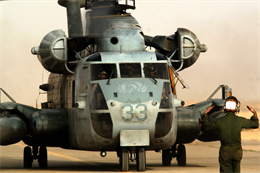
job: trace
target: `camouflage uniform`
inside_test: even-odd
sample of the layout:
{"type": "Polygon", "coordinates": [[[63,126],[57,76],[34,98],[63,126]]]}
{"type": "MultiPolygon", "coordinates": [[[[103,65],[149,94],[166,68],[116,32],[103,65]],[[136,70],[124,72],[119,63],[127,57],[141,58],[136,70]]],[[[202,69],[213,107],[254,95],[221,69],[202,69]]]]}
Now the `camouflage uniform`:
{"type": "Polygon", "coordinates": [[[219,152],[219,156],[220,172],[240,172],[240,162],[242,158],[241,136],[240,133],[241,132],[243,128],[258,128],[259,124],[258,119],[254,116],[252,116],[250,120],[245,118],[236,116],[233,112],[228,112],[225,116],[215,120],[211,122],[208,121],[208,115],[207,115],[203,117],[203,127],[204,131],[217,130],[219,135],[221,146],[219,152]]]}

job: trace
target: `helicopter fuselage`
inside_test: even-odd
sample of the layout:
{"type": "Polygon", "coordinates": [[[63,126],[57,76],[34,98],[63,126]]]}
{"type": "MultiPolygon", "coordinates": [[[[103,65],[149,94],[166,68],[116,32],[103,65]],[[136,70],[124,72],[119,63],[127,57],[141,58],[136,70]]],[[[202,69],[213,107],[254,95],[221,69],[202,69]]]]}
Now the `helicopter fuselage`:
{"type": "Polygon", "coordinates": [[[166,59],[162,55],[152,52],[143,51],[141,52],[122,53],[112,52],[104,52],[93,54],[81,60],[73,76],[65,78],[61,75],[55,74],[50,74],[49,84],[54,86],[53,90],[48,91],[48,102],[53,104],[52,109],[59,108],[67,108],[70,148],[89,150],[100,150],[115,151],[120,143],[124,142],[120,135],[124,131],[132,130],[132,136],[127,136],[125,140],[132,138],[132,146],[146,146],[146,149],[156,150],[154,149],[168,148],[173,145],[176,139],[177,129],[177,112],[173,101],[174,98],[170,84],[169,73],[166,59]],[[107,74],[104,79],[100,79],[99,73],[105,71],[107,74]],[[55,81],[60,81],[60,84],[56,83],[57,86],[64,86],[63,92],[61,87],[55,87],[55,81]],[[142,138],[147,137],[140,141],[140,135],[143,131],[142,138]],[[155,70],[151,72],[153,76],[149,76],[149,70],[155,70]],[[68,99],[62,103],[58,101],[62,99],[68,99]],[[56,78],[64,78],[59,80],[56,78]],[[77,98],[74,101],[73,97],[77,98]]]}
{"type": "Polygon", "coordinates": [[[201,52],[207,51],[206,45],[200,43],[195,34],[186,28],[178,28],[174,34],[167,36],[158,35],[153,37],[144,34],[136,19],[126,12],[127,9],[135,9],[135,1],[131,0],[132,6],[126,1],[122,6],[122,1],[110,0],[81,1],[77,0],[58,0],[59,4],[67,8],[68,26],[68,37],[61,29],[52,31],[45,35],[39,46],[33,47],[31,51],[36,55],[44,68],[50,72],[48,83],[40,85],[40,89],[47,91],[47,102],[43,103],[40,109],[13,102],[0,103],[1,116],[0,121],[1,136],[0,145],[7,145],[13,144],[22,140],[28,145],[24,149],[24,168],[32,168],[32,161],[38,159],[39,167],[47,167],[47,146],[59,147],[67,149],[101,151],[102,158],[106,155],[105,151],[116,151],[119,158],[121,171],[129,171],[129,160],[136,161],[138,171],[146,171],[146,156],[145,151],[149,150],[162,151],[162,162],[164,166],[170,166],[172,158],[177,157],[178,165],[182,166],[186,165],[186,152],[183,144],[192,142],[196,139],[204,141],[214,141],[219,139],[217,133],[203,133],[201,119],[207,109],[214,105],[215,109],[211,112],[213,119],[223,116],[223,107],[229,88],[223,85],[223,92],[222,99],[211,99],[195,104],[184,107],[184,101],[177,99],[176,92],[176,84],[178,80],[185,89],[189,87],[180,76],[178,72],[193,65],[197,60],[201,52]],[[80,11],[81,6],[86,8],[86,14],[85,35],[83,31],[82,18],[80,11]],[[146,46],[154,47],[155,51],[146,51],[146,46]]]}

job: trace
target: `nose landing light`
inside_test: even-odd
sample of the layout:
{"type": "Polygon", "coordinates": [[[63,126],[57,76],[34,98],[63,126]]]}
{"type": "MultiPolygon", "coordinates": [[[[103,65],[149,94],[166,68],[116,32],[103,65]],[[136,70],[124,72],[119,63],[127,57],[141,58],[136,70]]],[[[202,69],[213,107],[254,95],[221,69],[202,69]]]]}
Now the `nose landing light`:
{"type": "Polygon", "coordinates": [[[153,106],[156,106],[157,104],[156,100],[155,102],[154,100],[152,103],[153,106]]]}
{"type": "Polygon", "coordinates": [[[177,99],[174,99],[174,104],[176,108],[183,107],[185,104],[185,102],[181,100],[177,99]]]}
{"type": "Polygon", "coordinates": [[[84,109],[86,105],[85,101],[78,101],[78,102],[74,104],[74,108],[75,107],[79,109],[84,109]]]}
{"type": "Polygon", "coordinates": [[[106,151],[101,151],[100,154],[101,157],[105,157],[107,155],[106,151]]]}

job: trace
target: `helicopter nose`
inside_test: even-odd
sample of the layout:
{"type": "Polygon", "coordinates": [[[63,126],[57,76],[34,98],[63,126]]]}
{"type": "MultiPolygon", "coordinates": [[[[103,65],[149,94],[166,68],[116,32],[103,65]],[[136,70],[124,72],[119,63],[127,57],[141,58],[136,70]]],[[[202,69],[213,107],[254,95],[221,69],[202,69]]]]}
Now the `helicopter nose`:
{"type": "Polygon", "coordinates": [[[125,103],[122,107],[122,117],[124,121],[145,121],[147,118],[147,105],[143,103],[135,104],[125,103]]]}

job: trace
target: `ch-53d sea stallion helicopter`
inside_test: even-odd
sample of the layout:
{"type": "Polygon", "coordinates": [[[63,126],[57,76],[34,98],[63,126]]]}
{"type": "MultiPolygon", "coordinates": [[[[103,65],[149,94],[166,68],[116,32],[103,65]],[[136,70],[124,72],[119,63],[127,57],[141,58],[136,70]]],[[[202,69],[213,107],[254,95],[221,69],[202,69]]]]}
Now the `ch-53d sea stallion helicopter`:
{"type": "Polygon", "coordinates": [[[177,72],[189,67],[196,62],[200,53],[206,51],[206,46],[200,43],[195,34],[185,28],[180,28],[171,36],[157,36],[153,37],[144,35],[138,22],[126,10],[135,8],[135,0],[88,0],[84,1],[76,0],[58,0],[59,4],[67,8],[68,26],[68,39],[62,30],[53,30],[45,36],[38,47],[32,47],[32,53],[37,55],[44,68],[51,72],[47,84],[40,85],[41,90],[47,91],[47,102],[42,103],[42,110],[14,102],[7,102],[0,104],[1,115],[0,119],[1,145],[9,145],[22,141],[29,146],[24,148],[24,168],[31,168],[33,160],[38,160],[40,167],[47,167],[47,147],[60,147],[66,149],[100,151],[102,156],[106,156],[106,151],[116,151],[119,158],[121,171],[129,171],[129,161],[136,161],[138,171],[146,171],[146,151],[152,150],[157,151],[162,150],[162,165],[170,166],[172,158],[177,158],[178,164],[182,166],[186,164],[186,154],[184,144],[198,139],[202,141],[211,141],[218,140],[217,132],[207,133],[202,131],[201,119],[206,109],[215,104],[214,108],[210,113],[211,120],[223,116],[223,108],[225,100],[231,90],[226,85],[222,85],[217,89],[222,88],[222,99],[211,99],[215,92],[205,101],[192,105],[184,107],[184,102],[176,97],[176,84],[178,80],[187,89],[187,84],[183,81],[177,72]],[[84,35],[80,10],[84,6],[86,10],[86,32],[84,35]],[[146,45],[155,48],[156,52],[146,51],[146,45]]]}

